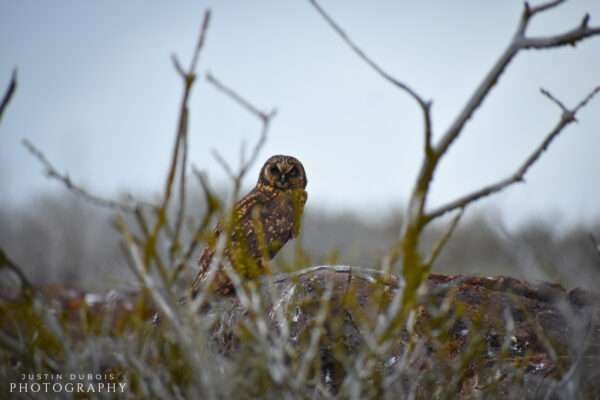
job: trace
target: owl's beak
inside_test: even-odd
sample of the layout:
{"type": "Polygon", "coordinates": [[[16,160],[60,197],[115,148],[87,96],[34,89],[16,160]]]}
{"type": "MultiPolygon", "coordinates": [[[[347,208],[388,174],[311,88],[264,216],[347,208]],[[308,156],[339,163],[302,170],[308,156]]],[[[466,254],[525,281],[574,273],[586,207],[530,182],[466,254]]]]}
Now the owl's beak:
{"type": "Polygon", "coordinates": [[[279,181],[280,184],[282,184],[286,183],[287,179],[287,175],[290,169],[290,167],[287,163],[283,163],[278,165],[278,168],[280,172],[278,181],[279,181]]]}
{"type": "Polygon", "coordinates": [[[287,179],[287,175],[285,173],[281,173],[279,176],[279,182],[283,184],[284,183],[285,183],[287,179]]]}

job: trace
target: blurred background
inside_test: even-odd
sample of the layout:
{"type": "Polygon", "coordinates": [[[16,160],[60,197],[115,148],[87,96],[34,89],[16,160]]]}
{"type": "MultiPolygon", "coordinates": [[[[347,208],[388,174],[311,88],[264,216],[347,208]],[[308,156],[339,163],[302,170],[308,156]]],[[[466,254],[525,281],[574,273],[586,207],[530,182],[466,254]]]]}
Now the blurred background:
{"type": "MultiPolygon", "coordinates": [[[[26,1],[0,1],[0,84],[3,90],[15,65],[19,72],[19,88],[0,125],[0,244],[37,283],[59,282],[95,290],[126,286],[132,281],[112,224],[114,213],[88,205],[45,176],[40,165],[19,143],[25,137],[41,148],[57,168],[94,193],[116,198],[128,193],[151,200],[162,189],[173,142],[181,85],[169,58],[175,52],[187,66],[205,7],[213,9],[213,19],[199,65],[202,73],[209,71],[264,110],[278,108],[267,145],[244,185],[252,187],[261,163],[271,154],[282,153],[297,156],[307,168],[309,197],[301,246],[313,257],[305,263],[335,262],[375,267],[399,233],[403,208],[422,157],[421,115],[412,100],[379,78],[347,48],[306,1],[182,1],[174,5],[156,1],[121,1],[87,2],[59,0],[46,3],[26,1]]],[[[600,286],[600,265],[588,235],[600,232],[600,210],[597,193],[600,183],[600,165],[596,157],[600,143],[600,103],[597,99],[579,114],[580,122],[567,128],[529,173],[526,182],[472,207],[435,268],[446,273],[501,274],[591,288],[600,286]]],[[[475,2],[344,1],[323,0],[322,4],[371,57],[426,98],[433,99],[434,133],[439,137],[510,40],[522,9],[518,2],[475,2]]],[[[557,108],[538,93],[541,86],[572,106],[600,83],[600,40],[589,40],[574,48],[520,53],[442,164],[434,182],[431,205],[436,206],[512,173],[542,139],[560,116],[557,108]]],[[[207,172],[214,187],[227,191],[226,176],[210,154],[215,149],[236,166],[241,144],[256,141],[261,127],[255,118],[200,79],[191,98],[191,162],[207,172]]],[[[600,3],[595,0],[574,0],[534,21],[529,35],[558,33],[575,27],[586,12],[592,13],[591,25],[600,25],[600,3]]],[[[200,219],[204,207],[201,194],[195,189],[188,210],[190,219],[200,219]]],[[[281,266],[296,255],[292,243],[278,259],[281,266]]],[[[444,226],[436,225],[428,233],[427,247],[444,226]]]]}

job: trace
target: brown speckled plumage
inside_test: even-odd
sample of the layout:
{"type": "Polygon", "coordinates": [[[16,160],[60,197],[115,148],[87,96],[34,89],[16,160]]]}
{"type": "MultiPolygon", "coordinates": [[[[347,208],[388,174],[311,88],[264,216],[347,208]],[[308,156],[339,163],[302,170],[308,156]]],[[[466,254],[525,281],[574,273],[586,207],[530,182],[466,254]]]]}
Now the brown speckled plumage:
{"type": "MultiPolygon", "coordinates": [[[[262,167],[257,184],[249,193],[235,204],[231,237],[223,256],[230,261],[237,273],[244,279],[251,279],[271,273],[266,262],[274,257],[287,242],[299,234],[300,222],[307,196],[305,189],[307,183],[305,171],[301,163],[293,156],[277,155],[268,159],[262,167]]],[[[207,277],[218,237],[224,232],[223,222],[220,222],[214,230],[212,239],[200,257],[200,270],[193,283],[192,288],[194,295],[198,290],[207,277]]],[[[213,292],[225,296],[234,294],[233,285],[220,264],[210,288],[213,292]]]]}

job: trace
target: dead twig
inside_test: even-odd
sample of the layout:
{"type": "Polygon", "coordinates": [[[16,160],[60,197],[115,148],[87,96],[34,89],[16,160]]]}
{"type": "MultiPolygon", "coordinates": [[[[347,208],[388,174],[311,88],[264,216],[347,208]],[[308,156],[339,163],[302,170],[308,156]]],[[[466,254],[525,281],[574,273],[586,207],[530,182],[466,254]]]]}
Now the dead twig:
{"type": "MultiPolygon", "coordinates": [[[[179,189],[179,200],[180,202],[175,225],[173,245],[171,249],[171,260],[172,262],[179,248],[179,239],[181,234],[182,226],[185,214],[187,193],[186,188],[186,174],[188,154],[189,148],[188,144],[189,140],[188,129],[189,124],[188,117],[189,110],[186,103],[188,96],[184,94],[185,100],[183,105],[179,127],[178,137],[182,150],[182,154],[179,171],[180,176],[179,189]]],[[[206,10],[205,14],[191,62],[187,73],[184,72],[176,56],[173,56],[173,61],[176,69],[183,80],[186,90],[190,92],[192,84],[195,79],[195,73],[200,53],[204,46],[205,40],[210,22],[210,10],[206,10]]]]}
{"type": "Polygon", "coordinates": [[[239,171],[236,175],[231,167],[218,152],[214,151],[213,154],[216,160],[223,168],[227,174],[234,182],[237,189],[241,186],[241,182],[251,166],[255,163],[260,151],[266,142],[271,121],[276,115],[277,112],[275,108],[269,112],[262,111],[256,107],[250,102],[229,87],[225,85],[210,73],[207,73],[207,81],[213,85],[217,89],[229,97],[242,107],[261,120],[262,126],[260,135],[247,161],[243,159],[246,157],[242,157],[239,171]]]}
{"type": "Polygon", "coordinates": [[[34,146],[28,139],[22,139],[22,145],[45,167],[45,173],[49,178],[54,179],[60,182],[70,191],[84,200],[93,205],[111,209],[127,213],[134,213],[138,205],[150,207],[156,209],[155,205],[138,200],[134,201],[138,204],[130,204],[104,198],[91,193],[80,186],[74,183],[68,175],[58,171],[41,150],[34,146]]]}
{"type": "Polygon", "coordinates": [[[180,180],[179,185],[179,205],[177,209],[177,213],[174,230],[174,237],[171,243],[170,254],[172,264],[180,248],[180,238],[185,215],[187,195],[186,184],[186,174],[188,153],[189,149],[188,142],[188,130],[187,132],[188,123],[187,119],[188,115],[186,111],[185,116],[186,120],[184,126],[185,131],[182,136],[181,144],[183,148],[182,155],[179,167],[180,180]]]}
{"type": "Polygon", "coordinates": [[[237,103],[248,111],[264,121],[269,118],[269,113],[260,110],[247,100],[235,91],[229,87],[220,82],[216,77],[209,72],[206,76],[207,81],[220,91],[232,99],[237,103]]]}
{"type": "Polygon", "coordinates": [[[10,270],[17,275],[21,283],[21,289],[25,291],[29,291],[29,292],[33,291],[34,287],[31,282],[26,276],[18,265],[8,257],[4,250],[0,248],[0,269],[6,268],[10,270]]]}
{"type": "Polygon", "coordinates": [[[5,110],[12,98],[17,88],[17,69],[15,68],[12,73],[10,82],[8,87],[0,103],[0,123],[5,110]]]}
{"type": "Polygon", "coordinates": [[[146,243],[144,251],[144,264],[147,266],[156,253],[156,244],[160,231],[167,223],[167,211],[171,198],[176,175],[179,170],[180,177],[180,185],[182,192],[180,192],[180,205],[176,219],[171,256],[174,257],[179,244],[179,239],[183,223],[186,196],[185,187],[187,155],[188,118],[189,112],[188,103],[196,76],[196,69],[200,53],[204,45],[211,18],[211,10],[206,10],[188,71],[184,71],[176,55],[171,55],[176,70],[182,79],[184,87],[182,95],[176,132],[171,161],[167,176],[162,202],[157,211],[157,218],[146,243]],[[180,152],[184,153],[180,160],[180,152]]]}
{"type": "Polygon", "coordinates": [[[204,194],[207,208],[202,219],[195,229],[191,239],[182,257],[178,263],[171,277],[170,282],[174,282],[190,260],[195,251],[202,240],[202,236],[206,231],[215,213],[221,209],[221,205],[217,197],[210,188],[206,174],[200,171],[192,164],[192,171],[199,182],[204,194]]]}
{"type": "Polygon", "coordinates": [[[415,100],[420,107],[423,114],[424,122],[424,135],[425,139],[424,143],[426,156],[430,156],[431,151],[432,131],[431,109],[432,101],[427,101],[409,86],[391,75],[386,71],[362,50],[341,27],[320,5],[316,0],[309,0],[313,6],[321,16],[328,24],[342,39],[352,50],[356,54],[370,67],[379,75],[384,79],[405,92],[415,100]]]}
{"type": "Polygon", "coordinates": [[[453,234],[456,228],[464,213],[465,208],[460,208],[458,212],[451,222],[448,228],[441,238],[437,242],[434,247],[428,259],[425,264],[430,270],[448,241],[453,234]]]}
{"type": "MultiPolygon", "coordinates": [[[[408,212],[423,211],[427,193],[436,168],[439,161],[447,152],[451,145],[461,133],[465,125],[471,118],[498,81],[508,65],[521,50],[532,49],[544,49],[572,44],[573,45],[592,36],[600,34],[600,28],[588,28],[589,16],[585,16],[580,26],[564,34],[540,38],[527,38],[526,31],[533,16],[560,5],[565,1],[552,1],[532,8],[526,3],[516,32],[512,40],[469,99],[463,108],[434,148],[435,155],[433,164],[426,160],[423,164],[419,174],[418,183],[411,199],[416,198],[421,206],[414,208],[408,212]],[[425,194],[421,195],[424,190],[425,194]]],[[[575,113],[588,102],[598,89],[596,89],[571,112],[575,113]]],[[[563,104],[545,92],[544,94],[557,104],[564,112],[566,108],[563,104]]],[[[420,219],[423,215],[412,215],[412,220],[420,219]]],[[[499,190],[492,190],[489,194],[497,192],[499,190]]]]}
{"type": "Polygon", "coordinates": [[[530,168],[541,156],[544,151],[548,149],[553,140],[561,133],[566,126],[576,121],[576,112],[581,109],[583,105],[587,104],[595,94],[599,92],[600,87],[594,89],[589,95],[574,108],[570,110],[546,90],[542,88],[542,93],[560,108],[562,112],[561,117],[553,129],[549,132],[541,143],[510,177],[501,180],[464,196],[447,204],[430,211],[424,216],[424,220],[428,222],[458,208],[465,208],[470,204],[482,198],[500,191],[516,183],[524,182],[525,176],[530,168]]]}

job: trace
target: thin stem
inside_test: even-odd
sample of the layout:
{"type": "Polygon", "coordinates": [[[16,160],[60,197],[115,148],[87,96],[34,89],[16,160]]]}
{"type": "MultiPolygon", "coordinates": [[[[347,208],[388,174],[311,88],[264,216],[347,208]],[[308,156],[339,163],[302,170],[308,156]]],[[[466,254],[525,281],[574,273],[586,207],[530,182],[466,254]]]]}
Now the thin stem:
{"type": "Polygon", "coordinates": [[[22,145],[45,167],[45,173],[49,178],[54,179],[60,182],[70,191],[93,205],[111,209],[128,213],[134,213],[137,206],[140,205],[147,206],[156,209],[155,205],[146,202],[135,200],[135,204],[124,203],[104,198],[91,193],[73,182],[67,174],[60,173],[42,152],[27,139],[22,139],[22,145]]]}
{"type": "Polygon", "coordinates": [[[363,61],[379,74],[383,78],[397,87],[409,94],[422,108],[426,108],[427,102],[412,89],[409,86],[395,78],[388,73],[368,56],[349,36],[319,4],[316,0],[309,0],[317,11],[329,25],[363,61]]]}
{"type": "Polygon", "coordinates": [[[17,88],[17,69],[15,68],[12,73],[10,82],[8,87],[0,103],[0,123],[4,112],[9,103],[14,95],[17,88]]]}
{"type": "Polygon", "coordinates": [[[453,234],[461,219],[464,213],[465,208],[460,208],[458,212],[451,222],[448,228],[442,237],[438,240],[431,253],[429,259],[425,262],[425,266],[431,269],[431,268],[441,253],[441,252],[446,245],[448,241],[453,234]]]}
{"type": "Polygon", "coordinates": [[[548,148],[553,141],[563,130],[567,126],[576,121],[576,113],[592,99],[594,95],[600,92],[600,88],[595,88],[592,92],[572,110],[569,110],[559,101],[546,90],[543,90],[544,95],[550,99],[553,103],[557,104],[562,111],[562,115],[553,129],[549,132],[541,143],[519,167],[512,175],[493,184],[484,187],[469,194],[463,196],[458,199],[430,211],[424,217],[427,223],[449,212],[459,208],[465,208],[470,204],[480,199],[498,192],[516,183],[524,181],[525,176],[528,171],[548,148]]]}

